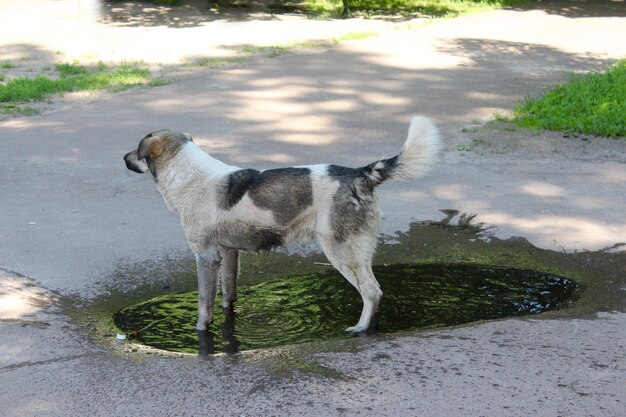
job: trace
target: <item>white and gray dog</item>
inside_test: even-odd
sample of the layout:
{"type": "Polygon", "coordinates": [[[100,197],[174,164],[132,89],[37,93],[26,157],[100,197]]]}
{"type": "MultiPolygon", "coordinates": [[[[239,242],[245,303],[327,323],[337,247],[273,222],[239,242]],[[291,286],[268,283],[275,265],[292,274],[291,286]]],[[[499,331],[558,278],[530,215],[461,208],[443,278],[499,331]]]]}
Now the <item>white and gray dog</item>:
{"type": "Polygon", "coordinates": [[[425,175],[435,163],[441,147],[439,132],[429,119],[418,116],[412,119],[406,141],[400,153],[392,158],[379,160],[364,167],[352,168],[327,164],[264,170],[244,169],[221,162],[203,151],[188,134],[166,130],[153,132],[141,140],[137,148],[124,156],[127,168],[138,173],[151,173],[168,208],[179,215],[190,247],[196,255],[198,284],[198,330],[205,330],[212,323],[214,299],[221,279],[223,308],[229,308],[236,299],[236,285],[239,251],[254,252],[268,250],[291,241],[317,239],[328,260],[359,292],[363,301],[363,309],[357,325],[345,329],[350,332],[363,332],[367,330],[383,294],[371,268],[381,214],[373,190],[384,181],[397,178],[417,178],[425,175]]]}

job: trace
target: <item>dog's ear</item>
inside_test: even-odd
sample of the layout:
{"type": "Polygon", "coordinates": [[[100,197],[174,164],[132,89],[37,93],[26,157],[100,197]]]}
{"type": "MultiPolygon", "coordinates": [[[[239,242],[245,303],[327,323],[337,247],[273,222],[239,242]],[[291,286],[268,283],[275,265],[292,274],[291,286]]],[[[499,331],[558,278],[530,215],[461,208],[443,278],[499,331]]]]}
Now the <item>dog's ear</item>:
{"type": "Polygon", "coordinates": [[[137,159],[141,160],[147,157],[155,161],[163,152],[164,145],[163,141],[160,136],[155,136],[154,134],[150,134],[143,138],[140,142],[137,151],[137,159]]]}

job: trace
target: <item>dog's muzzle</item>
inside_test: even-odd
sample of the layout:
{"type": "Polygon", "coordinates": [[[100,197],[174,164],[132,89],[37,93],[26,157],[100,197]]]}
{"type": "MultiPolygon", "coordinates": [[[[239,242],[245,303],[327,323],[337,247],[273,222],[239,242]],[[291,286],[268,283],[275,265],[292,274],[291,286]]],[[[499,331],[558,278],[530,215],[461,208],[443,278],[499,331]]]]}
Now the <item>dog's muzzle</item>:
{"type": "Polygon", "coordinates": [[[124,160],[127,168],[132,171],[142,174],[148,173],[149,171],[148,165],[142,160],[137,159],[137,151],[135,150],[128,153],[124,156],[124,160]]]}

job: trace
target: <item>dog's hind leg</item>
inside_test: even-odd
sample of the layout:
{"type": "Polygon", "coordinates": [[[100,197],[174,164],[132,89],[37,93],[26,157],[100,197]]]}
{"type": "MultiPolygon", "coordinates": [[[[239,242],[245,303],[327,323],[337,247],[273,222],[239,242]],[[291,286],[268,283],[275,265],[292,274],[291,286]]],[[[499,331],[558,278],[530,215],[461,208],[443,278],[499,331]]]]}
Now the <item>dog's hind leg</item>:
{"type": "Polygon", "coordinates": [[[221,280],[222,292],[222,308],[231,308],[237,298],[236,291],[236,281],[238,276],[239,262],[239,250],[222,247],[220,247],[219,250],[222,260],[219,275],[221,280]]]}
{"type": "Polygon", "coordinates": [[[209,248],[208,250],[196,255],[197,274],[198,282],[198,315],[197,330],[206,330],[213,320],[213,306],[215,298],[217,292],[218,274],[221,262],[221,257],[217,248],[209,248]]]}
{"type": "Polygon", "coordinates": [[[382,296],[382,292],[378,283],[371,269],[371,254],[373,251],[373,245],[366,241],[346,243],[342,243],[335,241],[326,241],[320,240],[324,251],[328,259],[331,263],[358,291],[362,297],[363,305],[362,313],[358,322],[355,326],[349,327],[345,330],[349,332],[361,333],[367,331],[371,323],[372,318],[377,309],[382,296]]]}
{"type": "Polygon", "coordinates": [[[354,326],[346,328],[345,331],[349,332],[360,333],[365,332],[369,329],[373,315],[376,313],[379,304],[382,297],[382,292],[370,266],[361,264],[353,266],[345,265],[338,268],[342,275],[347,278],[350,283],[359,291],[363,301],[363,309],[358,323],[354,326]]]}

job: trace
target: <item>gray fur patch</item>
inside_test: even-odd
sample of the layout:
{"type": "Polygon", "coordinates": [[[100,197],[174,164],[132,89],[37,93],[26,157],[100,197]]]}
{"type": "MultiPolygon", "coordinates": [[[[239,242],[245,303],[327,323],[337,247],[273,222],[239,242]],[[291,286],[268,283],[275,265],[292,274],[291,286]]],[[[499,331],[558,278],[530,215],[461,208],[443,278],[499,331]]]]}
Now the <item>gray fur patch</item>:
{"type": "Polygon", "coordinates": [[[223,200],[219,203],[223,208],[227,209],[235,205],[247,192],[254,204],[260,208],[271,211],[277,223],[281,225],[287,225],[292,221],[304,210],[313,203],[311,172],[309,168],[282,168],[268,170],[261,172],[250,169],[239,170],[230,174],[227,178],[223,200]]]}
{"type": "Polygon", "coordinates": [[[344,242],[350,237],[372,229],[372,227],[377,227],[377,214],[376,199],[373,193],[373,187],[369,185],[363,176],[362,169],[356,169],[331,165],[328,169],[329,176],[333,179],[339,181],[340,185],[333,197],[330,216],[333,237],[340,242],[344,242]]]}
{"type": "Polygon", "coordinates": [[[221,198],[219,202],[220,207],[224,209],[229,209],[237,204],[243,197],[260,179],[261,174],[259,171],[252,169],[242,169],[229,174],[226,180],[221,198]]]}
{"type": "Polygon", "coordinates": [[[283,245],[284,241],[282,234],[278,231],[271,228],[264,228],[252,225],[241,223],[237,224],[230,224],[218,231],[217,243],[228,248],[251,252],[268,251],[276,247],[283,245]]]}
{"type": "Polygon", "coordinates": [[[261,173],[261,181],[250,189],[250,196],[254,203],[261,208],[271,210],[278,224],[284,225],[289,223],[293,220],[305,209],[313,203],[312,182],[310,175],[311,171],[307,168],[284,168],[280,169],[267,170],[261,173]]]}

